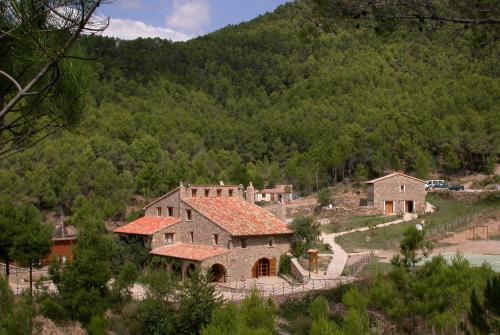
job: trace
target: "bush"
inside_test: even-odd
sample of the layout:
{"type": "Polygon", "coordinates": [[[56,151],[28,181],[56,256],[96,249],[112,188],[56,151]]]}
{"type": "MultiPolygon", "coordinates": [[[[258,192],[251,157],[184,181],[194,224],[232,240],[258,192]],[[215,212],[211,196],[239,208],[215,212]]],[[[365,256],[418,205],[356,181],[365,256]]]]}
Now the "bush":
{"type": "Polygon", "coordinates": [[[322,188],[318,193],[318,202],[319,206],[324,207],[329,205],[332,201],[332,194],[329,188],[322,188]]]}
{"type": "Polygon", "coordinates": [[[294,231],[293,242],[293,255],[296,257],[300,257],[307,249],[311,248],[318,238],[320,234],[319,225],[315,224],[312,218],[299,216],[295,218],[291,224],[290,229],[294,231]]]}
{"type": "Polygon", "coordinates": [[[291,258],[290,256],[285,254],[286,255],[281,255],[279,263],[279,274],[284,275],[289,275],[290,273],[290,266],[291,258]]]}

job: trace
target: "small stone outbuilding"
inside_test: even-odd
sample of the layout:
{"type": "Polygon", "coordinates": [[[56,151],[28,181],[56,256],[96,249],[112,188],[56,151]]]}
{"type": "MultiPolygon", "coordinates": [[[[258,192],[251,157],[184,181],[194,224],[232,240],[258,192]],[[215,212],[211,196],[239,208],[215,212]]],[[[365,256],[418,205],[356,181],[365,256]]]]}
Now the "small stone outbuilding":
{"type": "Polygon", "coordinates": [[[292,234],[284,222],[263,208],[253,204],[253,186],[248,187],[246,201],[243,195],[242,185],[186,185],[181,183],[179,187],[154,201],[145,207],[145,216],[113,231],[126,240],[133,239],[140,242],[152,255],[163,257],[170,261],[172,271],[178,272],[181,278],[188,276],[193,268],[212,272],[215,281],[223,282],[277,275],[280,256],[290,251],[290,238],[292,234]]]}
{"type": "Polygon", "coordinates": [[[386,215],[392,215],[408,213],[421,213],[425,211],[425,181],[402,173],[397,172],[375,179],[366,182],[367,186],[367,201],[369,206],[373,206],[380,210],[380,212],[386,215]]]}

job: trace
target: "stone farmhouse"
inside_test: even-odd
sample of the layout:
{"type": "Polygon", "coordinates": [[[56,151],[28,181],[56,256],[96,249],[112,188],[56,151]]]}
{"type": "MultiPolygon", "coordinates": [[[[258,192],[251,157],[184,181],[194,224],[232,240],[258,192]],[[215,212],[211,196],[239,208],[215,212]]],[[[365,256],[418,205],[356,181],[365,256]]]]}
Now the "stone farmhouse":
{"type": "Polygon", "coordinates": [[[380,210],[380,212],[389,215],[409,213],[420,213],[425,211],[425,181],[402,173],[397,172],[375,179],[366,182],[367,188],[367,201],[369,206],[373,206],[380,210]]]}
{"type": "Polygon", "coordinates": [[[255,193],[255,202],[277,202],[282,203],[291,201],[293,196],[293,185],[276,185],[275,188],[264,189],[255,193]]]}
{"type": "Polygon", "coordinates": [[[250,185],[247,189],[246,195],[249,201],[244,200],[242,185],[185,185],[181,183],[179,187],[152,202],[145,207],[145,216],[114,230],[122,238],[127,240],[132,238],[139,239],[150,254],[166,258],[172,261],[171,270],[179,273],[182,279],[189,275],[191,269],[199,269],[212,272],[215,281],[222,282],[276,275],[281,255],[289,252],[292,231],[288,229],[285,223],[266,210],[254,204],[254,188],[250,185]]]}

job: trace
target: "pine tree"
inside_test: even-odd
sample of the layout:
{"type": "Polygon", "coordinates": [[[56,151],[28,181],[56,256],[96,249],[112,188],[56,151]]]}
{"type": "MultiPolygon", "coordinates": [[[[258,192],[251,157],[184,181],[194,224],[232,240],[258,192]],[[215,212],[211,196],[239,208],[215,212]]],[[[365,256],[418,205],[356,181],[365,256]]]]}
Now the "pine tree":
{"type": "Polygon", "coordinates": [[[484,308],[479,301],[478,297],[477,297],[475,289],[473,289],[470,298],[470,304],[469,319],[472,325],[476,328],[482,333],[488,333],[489,329],[488,322],[486,316],[486,312],[484,308]]]}

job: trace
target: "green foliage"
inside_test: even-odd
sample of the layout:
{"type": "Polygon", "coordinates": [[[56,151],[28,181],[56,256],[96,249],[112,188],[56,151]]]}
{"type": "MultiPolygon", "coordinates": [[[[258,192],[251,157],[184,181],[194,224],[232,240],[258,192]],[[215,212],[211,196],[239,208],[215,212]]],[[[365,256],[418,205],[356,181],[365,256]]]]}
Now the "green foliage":
{"type": "Polygon", "coordinates": [[[332,194],[330,189],[328,188],[322,188],[318,193],[318,205],[322,207],[323,207],[327,206],[332,203],[332,194]]]}
{"type": "Polygon", "coordinates": [[[488,321],[486,315],[486,311],[483,307],[479,301],[475,290],[472,290],[470,300],[471,307],[469,313],[469,318],[474,327],[478,329],[480,333],[485,334],[489,333],[490,329],[488,325],[488,321]]]}
{"type": "Polygon", "coordinates": [[[33,314],[30,299],[26,296],[15,297],[8,284],[7,280],[1,277],[0,278],[0,335],[18,335],[31,334],[31,319],[33,314]]]}
{"type": "Polygon", "coordinates": [[[91,318],[88,328],[88,331],[89,335],[104,335],[108,334],[109,321],[107,320],[105,316],[101,315],[96,315],[91,318]]]}
{"type": "Polygon", "coordinates": [[[215,309],[212,317],[212,321],[200,331],[202,335],[270,335],[275,334],[275,325],[276,309],[271,300],[266,302],[259,296],[257,290],[253,290],[250,296],[246,297],[242,302],[239,308],[235,304],[231,303],[226,304],[221,308],[215,309]]]}
{"type": "Polygon", "coordinates": [[[291,258],[289,255],[285,254],[284,254],[280,256],[279,265],[279,274],[282,275],[289,275],[290,273],[290,268],[291,258]]]}
{"type": "Polygon", "coordinates": [[[310,317],[313,321],[322,319],[326,319],[328,318],[329,308],[328,301],[323,297],[317,297],[309,306],[309,315],[310,317]]]}
{"type": "Polygon", "coordinates": [[[32,291],[32,268],[41,266],[41,260],[50,253],[50,249],[52,245],[52,237],[53,231],[51,226],[42,223],[42,219],[40,213],[33,205],[19,208],[19,214],[18,219],[20,220],[14,223],[18,226],[16,235],[14,238],[14,242],[10,254],[11,258],[17,261],[22,265],[30,267],[30,295],[32,291]]]}
{"type": "Polygon", "coordinates": [[[345,333],[338,329],[338,328],[335,324],[327,319],[323,318],[321,318],[317,320],[313,320],[309,334],[312,335],[342,335],[345,333]]]}
{"type": "Polygon", "coordinates": [[[192,271],[189,278],[183,281],[177,294],[177,298],[179,305],[176,311],[176,322],[178,333],[183,334],[199,334],[202,327],[210,322],[213,311],[222,307],[222,298],[217,295],[214,287],[211,282],[212,277],[208,274],[203,274],[198,271],[192,271]]]}
{"type": "Polygon", "coordinates": [[[408,267],[411,266],[415,269],[415,266],[420,260],[429,255],[432,249],[432,241],[425,239],[425,230],[419,230],[414,226],[412,225],[405,230],[403,237],[403,239],[400,244],[400,248],[403,258],[401,261],[398,254],[391,262],[395,265],[397,265],[402,261],[404,265],[408,267]],[[421,254],[423,256],[418,256],[421,254]]]}
{"type": "Polygon", "coordinates": [[[312,218],[300,216],[295,218],[290,225],[290,229],[292,229],[294,233],[293,238],[293,247],[292,252],[295,257],[298,257],[305,253],[313,244],[317,239],[320,234],[319,225],[316,224],[312,218]]]}
{"type": "Polygon", "coordinates": [[[251,329],[256,329],[254,330],[263,329],[271,332],[275,329],[276,308],[272,300],[264,301],[264,299],[260,297],[258,292],[255,288],[248,297],[243,300],[240,309],[244,324],[251,329]]]}
{"type": "Polygon", "coordinates": [[[416,177],[423,179],[427,179],[428,176],[430,171],[430,164],[429,160],[425,154],[421,152],[418,152],[416,156],[414,169],[416,177]]]}
{"type": "Polygon", "coordinates": [[[87,110],[77,132],[61,134],[0,164],[0,198],[33,201],[39,208],[68,212],[79,195],[86,196],[106,218],[124,216],[131,196],[135,194],[151,199],[178,185],[179,181],[208,183],[222,181],[239,184],[252,181],[258,189],[279,182],[291,182],[300,193],[312,192],[347,178],[354,179],[381,174],[388,169],[408,170],[422,177],[432,169],[448,172],[489,170],[498,159],[500,144],[498,102],[500,87],[496,72],[496,57],[471,58],[468,46],[472,37],[468,34],[451,35],[445,28],[427,35],[404,29],[391,35],[374,33],[371,29],[353,29],[351,22],[339,16],[327,27],[336,33],[328,33],[313,23],[317,18],[310,2],[300,1],[280,6],[276,11],[241,25],[228,27],[209,35],[180,44],[152,38],[124,41],[88,35],[81,41],[89,53],[99,50],[100,59],[83,73],[89,76],[91,92],[78,96],[87,110]]]}
{"type": "MultiPolygon", "coordinates": [[[[79,198],[76,202],[76,207],[71,221],[78,229],[77,242],[73,248],[74,260],[64,268],[55,263],[48,269],[51,278],[58,289],[58,294],[45,298],[53,305],[61,304],[66,316],[72,319],[81,321],[84,325],[88,325],[93,317],[102,317],[104,312],[109,306],[109,290],[108,283],[112,276],[110,259],[114,257],[116,249],[112,238],[105,234],[102,221],[94,216],[95,212],[87,199],[79,198]]],[[[123,284],[123,277],[129,277],[125,275],[120,279],[123,284]]]]}

